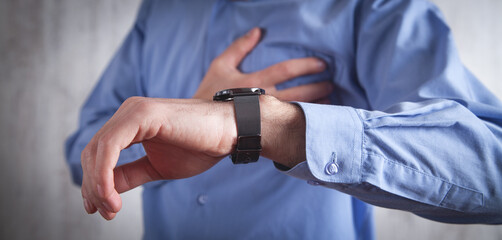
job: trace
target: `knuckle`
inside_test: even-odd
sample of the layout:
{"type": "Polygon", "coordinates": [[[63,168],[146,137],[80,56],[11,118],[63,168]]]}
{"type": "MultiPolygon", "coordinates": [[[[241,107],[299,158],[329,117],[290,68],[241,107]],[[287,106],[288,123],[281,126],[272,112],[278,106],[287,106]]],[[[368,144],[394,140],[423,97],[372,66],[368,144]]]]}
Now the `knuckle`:
{"type": "MultiPolygon", "coordinates": [[[[108,173],[107,170],[100,168],[101,169],[96,168],[94,172],[94,176],[95,186],[96,184],[95,190],[96,194],[97,192],[99,197],[101,195],[99,190],[97,187],[97,185],[104,186],[105,180],[103,176],[104,176],[108,173]]],[[[103,188],[102,191],[104,190],[103,188]]]]}
{"type": "Polygon", "coordinates": [[[223,61],[224,63],[223,55],[221,55],[217,57],[211,62],[210,67],[210,69],[217,69],[221,67],[221,66],[224,65],[223,61]]]}
{"type": "Polygon", "coordinates": [[[133,112],[138,112],[142,113],[146,110],[150,110],[149,105],[153,104],[156,101],[151,101],[150,98],[144,97],[140,97],[134,96],[136,97],[130,97],[124,101],[124,102],[121,107],[122,108],[126,108],[133,112]]]}
{"type": "Polygon", "coordinates": [[[123,103],[123,105],[130,105],[135,103],[141,100],[144,97],[135,96],[134,96],[127,98],[123,103]]]}
{"type": "Polygon", "coordinates": [[[229,69],[231,69],[231,68],[226,58],[222,56],[219,57],[213,60],[213,62],[211,63],[207,73],[206,76],[219,76],[223,74],[229,69]]]}
{"type": "Polygon", "coordinates": [[[237,43],[236,41],[236,46],[235,50],[240,53],[242,53],[247,52],[249,47],[247,45],[245,41],[238,41],[237,43]]]}
{"type": "Polygon", "coordinates": [[[151,113],[156,111],[156,106],[157,106],[154,101],[148,101],[145,99],[143,99],[143,100],[136,103],[134,111],[139,113],[146,114],[151,113]]]}

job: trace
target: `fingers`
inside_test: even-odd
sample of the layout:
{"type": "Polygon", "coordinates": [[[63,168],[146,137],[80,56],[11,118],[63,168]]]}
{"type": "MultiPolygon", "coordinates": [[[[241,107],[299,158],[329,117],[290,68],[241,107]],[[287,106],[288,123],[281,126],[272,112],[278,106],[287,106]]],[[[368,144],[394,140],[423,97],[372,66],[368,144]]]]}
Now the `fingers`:
{"type": "Polygon", "coordinates": [[[278,63],[267,68],[261,71],[251,74],[262,82],[268,85],[273,85],[298,77],[304,75],[319,73],[326,69],[326,64],[322,60],[312,57],[308,58],[294,59],[278,63]]]}
{"type": "Polygon", "coordinates": [[[98,194],[98,198],[100,199],[102,204],[104,208],[111,211],[116,212],[120,209],[119,204],[120,201],[116,200],[118,194],[114,187],[114,183],[113,170],[119,157],[120,151],[121,149],[116,145],[114,145],[112,140],[107,140],[105,137],[98,145],[97,150],[96,161],[94,173],[95,175],[94,179],[95,187],[94,192],[98,194]]]}
{"type": "Polygon", "coordinates": [[[251,29],[247,34],[233,42],[218,58],[220,60],[225,64],[235,68],[239,65],[242,60],[256,45],[260,41],[261,32],[259,28],[255,27],[256,28],[251,29]]]}
{"type": "MultiPolygon", "coordinates": [[[[122,204],[120,196],[114,187],[114,182],[113,171],[119,156],[121,148],[117,140],[106,137],[111,135],[104,134],[98,138],[95,142],[97,142],[96,152],[94,164],[94,169],[88,169],[86,172],[89,181],[85,182],[90,184],[90,186],[87,184],[83,191],[86,191],[85,195],[87,196],[91,204],[95,206],[100,214],[107,220],[111,220],[120,209],[122,204]]],[[[116,134],[119,136],[124,134],[116,134]]],[[[128,138],[124,136],[126,140],[128,138]]]]}
{"type": "Polygon", "coordinates": [[[281,100],[286,101],[312,102],[317,100],[326,98],[333,90],[333,84],[328,81],[321,82],[303,85],[279,91],[273,94],[273,95],[281,100]]]}
{"type": "Polygon", "coordinates": [[[97,210],[97,209],[90,201],[85,198],[83,198],[84,206],[84,207],[87,212],[87,213],[92,214],[96,212],[97,210]]]}
{"type": "Polygon", "coordinates": [[[88,183],[90,181],[86,172],[88,172],[90,162],[89,160],[93,158],[94,158],[94,152],[93,145],[90,144],[86,146],[86,148],[82,151],[81,158],[81,164],[83,171],[83,180],[81,190],[83,201],[84,207],[88,214],[92,214],[96,212],[97,208],[95,206],[92,202],[91,197],[93,197],[88,194],[89,192],[89,186],[93,185],[88,183]]]}
{"type": "Polygon", "coordinates": [[[116,215],[121,206],[121,201],[120,204],[119,209],[115,210],[111,209],[106,203],[102,203],[105,204],[100,207],[102,208],[96,207],[96,206],[93,202],[88,199],[89,198],[93,198],[89,196],[84,196],[87,195],[85,190],[87,185],[84,183],[82,186],[83,203],[85,209],[88,214],[92,214],[96,212],[97,211],[99,212],[101,216],[107,220],[109,220],[113,219],[116,215]]]}
{"type": "Polygon", "coordinates": [[[146,155],[138,160],[118,167],[114,169],[115,189],[120,193],[130,190],[143,184],[148,182],[157,180],[161,179],[161,175],[154,169],[146,155]]]}
{"type": "Polygon", "coordinates": [[[114,184],[114,177],[113,170],[116,164],[121,150],[128,146],[138,134],[139,126],[136,120],[126,115],[122,116],[124,112],[129,111],[126,109],[119,110],[93,138],[86,147],[82,153],[82,164],[83,174],[82,195],[86,211],[91,214],[97,211],[107,220],[111,220],[121,208],[122,204],[119,194],[115,189],[114,184]]]}

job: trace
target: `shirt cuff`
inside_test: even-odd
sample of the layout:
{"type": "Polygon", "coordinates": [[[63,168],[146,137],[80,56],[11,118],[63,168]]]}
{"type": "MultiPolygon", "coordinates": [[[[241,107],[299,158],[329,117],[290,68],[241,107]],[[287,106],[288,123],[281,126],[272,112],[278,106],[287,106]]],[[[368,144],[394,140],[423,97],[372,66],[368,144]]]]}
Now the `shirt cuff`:
{"type": "Polygon", "coordinates": [[[361,179],[361,158],[363,135],[363,127],[362,122],[355,110],[349,107],[303,103],[298,102],[304,113],[306,121],[306,161],[299,164],[293,168],[283,172],[288,175],[306,180],[317,180],[330,183],[341,183],[345,184],[354,183],[359,183],[361,179]]]}

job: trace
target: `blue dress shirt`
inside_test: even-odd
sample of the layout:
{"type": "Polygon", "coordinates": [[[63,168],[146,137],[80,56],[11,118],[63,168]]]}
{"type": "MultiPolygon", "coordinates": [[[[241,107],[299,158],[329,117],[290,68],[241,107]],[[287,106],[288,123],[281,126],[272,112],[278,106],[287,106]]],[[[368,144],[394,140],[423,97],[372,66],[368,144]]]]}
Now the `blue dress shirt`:
{"type": "MultiPolygon", "coordinates": [[[[128,97],[135,96],[170,98],[190,98],[196,90],[211,62],[235,40],[256,25],[267,31],[262,40],[240,65],[241,72],[254,72],[289,59],[315,56],[327,62],[328,70],[319,74],[300,77],[276,86],[281,89],[318,81],[329,80],[335,84],[335,91],[330,97],[332,105],[300,103],[306,118],[306,161],[287,171],[278,170],[270,160],[262,159],[256,164],[232,165],[230,159],[225,159],[208,171],[188,179],[152,182],[144,186],[143,196],[145,239],[370,239],[374,237],[371,207],[357,199],[376,205],[409,211],[432,220],[455,223],[502,223],[502,103],[479,82],[461,63],[449,29],[438,9],[427,1],[316,0],[226,1],[221,0],[179,1],[144,0],[135,24],[82,109],[78,131],[66,142],[66,154],[75,182],[81,184],[80,153],[92,137],[128,97]]],[[[140,144],[121,152],[119,164],[136,160],[145,154],[140,144]]]]}

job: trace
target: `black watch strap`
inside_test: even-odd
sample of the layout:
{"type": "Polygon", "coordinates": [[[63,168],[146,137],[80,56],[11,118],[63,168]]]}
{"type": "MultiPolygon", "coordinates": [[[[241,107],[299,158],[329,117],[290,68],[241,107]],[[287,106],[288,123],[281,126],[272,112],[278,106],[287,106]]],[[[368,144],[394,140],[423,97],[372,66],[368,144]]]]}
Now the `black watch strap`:
{"type": "Polygon", "coordinates": [[[259,95],[248,95],[244,96],[234,96],[234,104],[238,135],[236,150],[231,155],[232,163],[245,163],[256,162],[259,158],[261,151],[261,124],[259,100],[259,95]]]}

